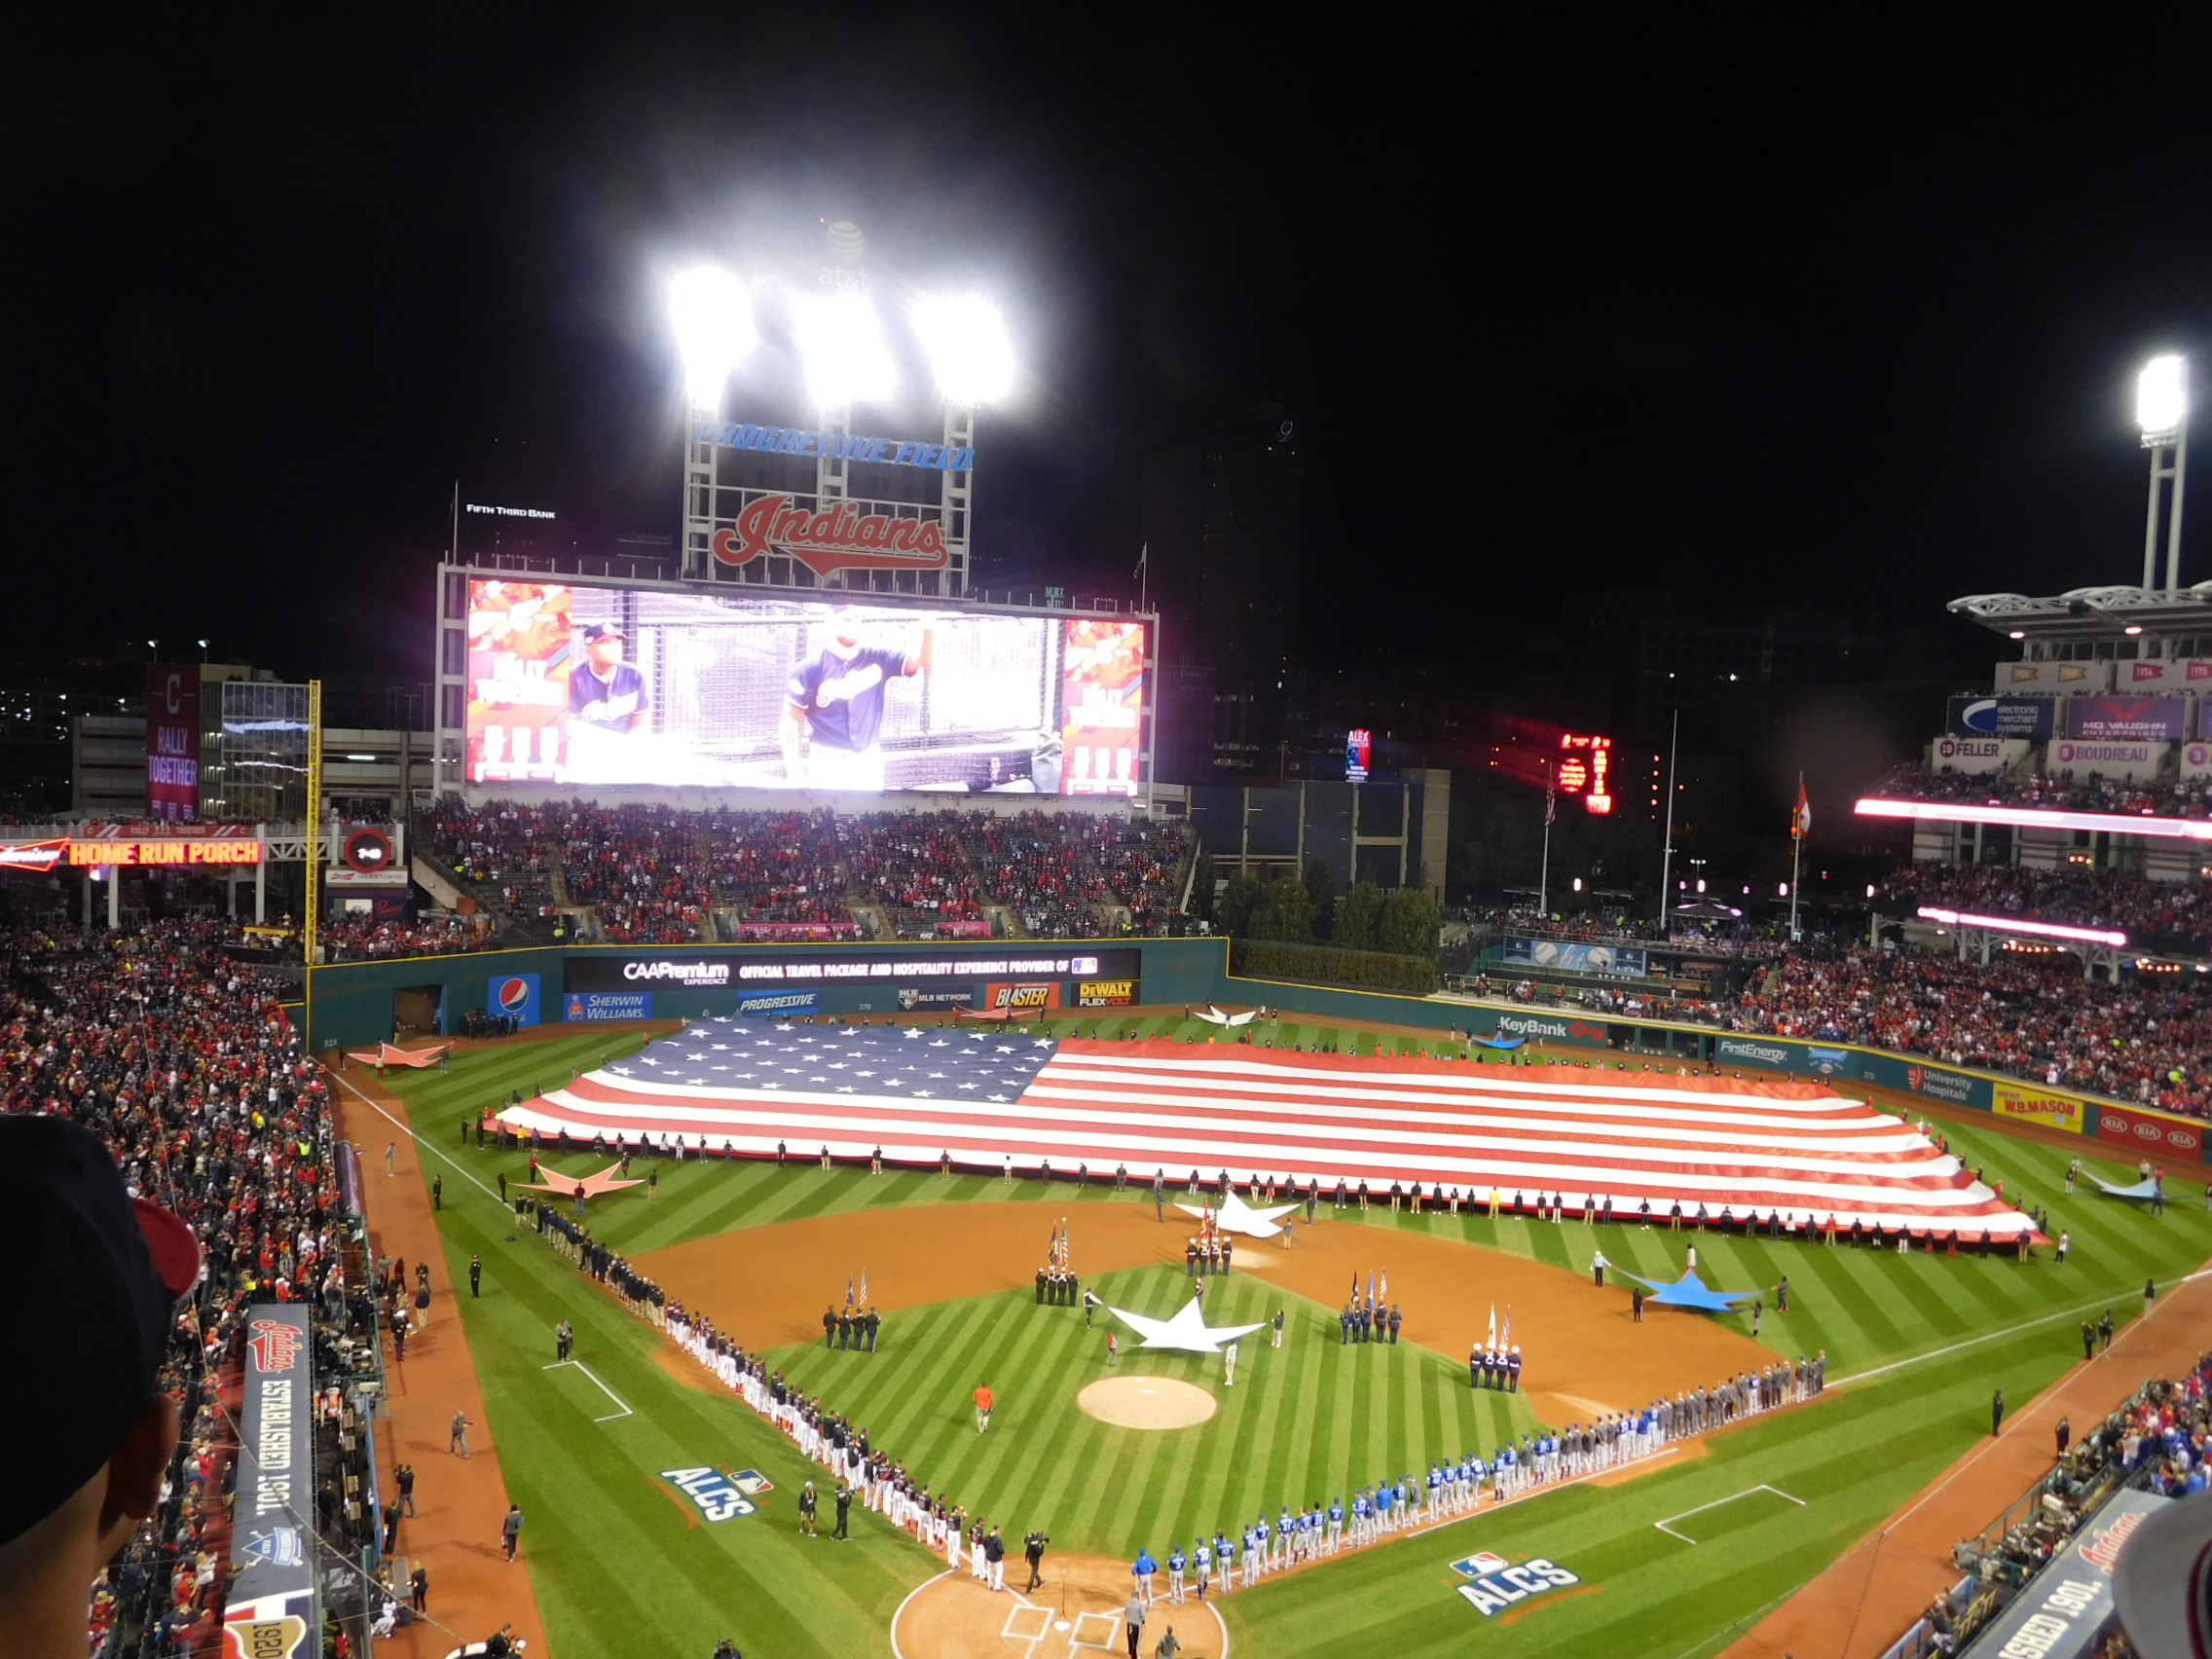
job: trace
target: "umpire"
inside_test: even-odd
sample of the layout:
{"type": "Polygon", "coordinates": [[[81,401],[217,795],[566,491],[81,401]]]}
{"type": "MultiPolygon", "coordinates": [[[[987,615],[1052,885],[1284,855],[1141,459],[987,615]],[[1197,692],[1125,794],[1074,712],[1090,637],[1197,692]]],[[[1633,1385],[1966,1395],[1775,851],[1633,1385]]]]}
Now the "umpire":
{"type": "Polygon", "coordinates": [[[1049,1535],[1033,1530],[1024,1539],[1024,1554],[1029,1569],[1029,1578],[1024,1594],[1035,1591],[1043,1581],[1041,1567],[1046,1547],[1050,1541],[1049,1535]]]}

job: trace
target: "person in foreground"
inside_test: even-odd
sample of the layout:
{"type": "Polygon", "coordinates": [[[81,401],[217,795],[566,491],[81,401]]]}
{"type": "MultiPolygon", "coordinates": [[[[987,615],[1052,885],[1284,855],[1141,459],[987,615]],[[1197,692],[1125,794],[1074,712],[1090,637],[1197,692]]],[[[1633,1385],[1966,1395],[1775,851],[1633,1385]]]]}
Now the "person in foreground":
{"type": "Polygon", "coordinates": [[[0,1625],[11,1659],[83,1659],[92,1581],[156,1506],[179,1434],[176,1403],[156,1386],[177,1302],[192,1291],[202,1271],[199,1244],[183,1221],[128,1192],[117,1164],[99,1139],[76,1124],[52,1117],[0,1116],[0,1206],[15,1238],[11,1266],[65,1317],[67,1380],[30,1363],[0,1367],[0,1420],[40,1424],[40,1432],[18,1438],[0,1493],[0,1625]]]}

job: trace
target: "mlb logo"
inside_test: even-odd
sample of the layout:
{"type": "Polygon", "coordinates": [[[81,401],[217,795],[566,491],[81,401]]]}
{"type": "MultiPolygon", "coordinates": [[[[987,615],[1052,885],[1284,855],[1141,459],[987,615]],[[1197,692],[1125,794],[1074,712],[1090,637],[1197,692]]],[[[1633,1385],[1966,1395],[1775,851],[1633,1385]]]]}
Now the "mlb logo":
{"type": "Polygon", "coordinates": [[[773,1483],[756,1470],[747,1469],[734,1472],[730,1477],[734,1485],[749,1496],[757,1496],[773,1490],[773,1483]]]}
{"type": "Polygon", "coordinates": [[[1479,1552],[1469,1557],[1453,1563],[1453,1569],[1466,1577],[1479,1578],[1502,1570],[1510,1565],[1504,1558],[1489,1552],[1479,1552]]]}

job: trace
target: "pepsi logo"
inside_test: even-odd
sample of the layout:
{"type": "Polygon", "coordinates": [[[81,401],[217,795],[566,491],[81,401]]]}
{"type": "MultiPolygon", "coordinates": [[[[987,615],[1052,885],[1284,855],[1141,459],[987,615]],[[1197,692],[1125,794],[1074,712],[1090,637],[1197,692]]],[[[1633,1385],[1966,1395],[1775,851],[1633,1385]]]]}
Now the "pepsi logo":
{"type": "Polygon", "coordinates": [[[531,988],[527,979],[520,977],[509,977],[499,982],[497,993],[498,1011],[505,1014],[521,1014],[528,1006],[531,988]]]}

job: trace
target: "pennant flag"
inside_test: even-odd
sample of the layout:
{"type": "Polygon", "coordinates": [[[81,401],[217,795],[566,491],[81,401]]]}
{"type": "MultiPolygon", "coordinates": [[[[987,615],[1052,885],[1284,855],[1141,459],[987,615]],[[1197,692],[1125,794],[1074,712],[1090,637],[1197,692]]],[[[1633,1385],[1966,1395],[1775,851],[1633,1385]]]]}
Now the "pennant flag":
{"type": "Polygon", "coordinates": [[[1792,815],[1791,832],[1793,837],[1802,838],[1809,833],[1811,815],[1809,800],[1802,777],[1799,777],[1796,800],[1792,815]]]}

